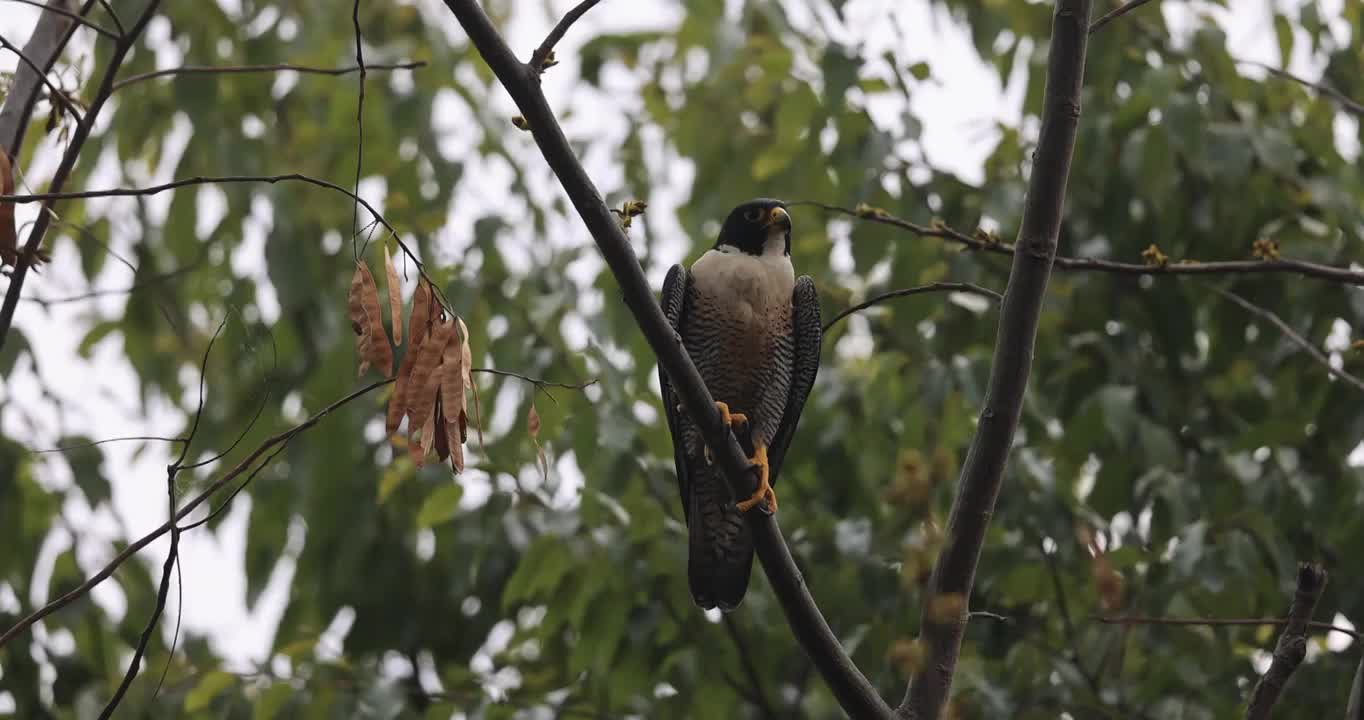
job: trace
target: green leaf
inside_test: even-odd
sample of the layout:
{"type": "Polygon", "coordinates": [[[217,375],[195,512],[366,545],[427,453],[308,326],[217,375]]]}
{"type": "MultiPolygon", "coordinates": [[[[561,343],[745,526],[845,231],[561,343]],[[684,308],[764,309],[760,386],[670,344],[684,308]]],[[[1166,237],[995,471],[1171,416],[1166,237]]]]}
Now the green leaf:
{"type": "Polygon", "coordinates": [[[1275,13],[1273,22],[1280,53],[1280,63],[1282,67],[1286,67],[1291,63],[1294,38],[1293,26],[1287,17],[1281,14],[1275,13]]]}
{"type": "Polygon", "coordinates": [[[928,79],[931,74],[931,68],[927,62],[921,61],[911,65],[908,69],[911,74],[916,80],[923,81],[928,79]]]}
{"type": "Polygon", "coordinates": [[[297,692],[288,682],[279,682],[271,684],[254,702],[253,720],[273,720],[282,709],[287,705],[297,692]]]}
{"type": "Polygon", "coordinates": [[[205,674],[186,696],[184,703],[184,711],[194,713],[205,710],[216,697],[233,685],[236,681],[236,677],[230,673],[215,670],[205,674]]]}
{"type": "Polygon", "coordinates": [[[17,328],[11,327],[4,346],[0,350],[0,376],[8,379],[11,375],[20,355],[30,352],[30,347],[24,334],[17,328]]]}
{"type": "Polygon", "coordinates": [[[463,495],[463,487],[456,482],[443,485],[426,498],[416,517],[416,525],[420,528],[427,528],[444,522],[454,517],[458,510],[460,501],[463,495]]]}

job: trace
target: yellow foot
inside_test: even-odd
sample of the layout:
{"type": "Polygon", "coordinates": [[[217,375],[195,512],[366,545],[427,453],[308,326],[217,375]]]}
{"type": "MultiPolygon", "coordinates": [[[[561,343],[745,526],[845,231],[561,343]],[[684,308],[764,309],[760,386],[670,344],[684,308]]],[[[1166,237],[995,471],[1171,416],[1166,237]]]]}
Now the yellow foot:
{"type": "Polygon", "coordinates": [[[735,425],[749,422],[745,414],[739,413],[732,413],[726,403],[719,401],[715,401],[715,405],[721,415],[723,422],[732,429],[735,425]]]}
{"type": "Polygon", "coordinates": [[[766,501],[766,509],[768,513],[775,513],[777,509],[777,500],[769,479],[769,469],[767,453],[767,446],[759,445],[756,449],[755,455],[749,459],[759,469],[759,486],[749,499],[736,503],[737,509],[741,512],[746,512],[756,506],[759,502],[766,501]]]}

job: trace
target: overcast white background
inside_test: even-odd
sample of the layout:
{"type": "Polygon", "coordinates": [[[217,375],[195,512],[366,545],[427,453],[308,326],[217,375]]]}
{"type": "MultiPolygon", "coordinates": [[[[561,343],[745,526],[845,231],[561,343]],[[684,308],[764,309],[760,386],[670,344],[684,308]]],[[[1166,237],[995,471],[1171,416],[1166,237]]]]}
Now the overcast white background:
{"type": "MultiPolygon", "coordinates": [[[[927,61],[933,76],[909,100],[915,115],[923,122],[922,151],[930,164],[976,182],[995,139],[990,129],[995,121],[1019,122],[1023,63],[1007,87],[976,56],[966,30],[923,0],[852,0],[845,5],[846,23],[811,14],[803,0],[783,2],[799,25],[820,25],[833,40],[864,43],[866,58],[895,48],[902,62],[927,61]]],[[[149,408],[139,407],[136,375],[122,357],[121,339],[103,341],[89,362],[75,352],[92,317],[120,317],[125,297],[114,295],[45,310],[29,301],[20,305],[16,320],[40,361],[22,360],[12,377],[0,379],[1,432],[30,448],[52,448],[61,432],[99,438],[126,435],[175,435],[183,422],[169,404],[153,398],[149,408]],[[62,399],[64,415],[40,395],[34,373],[62,399]]],[[[281,562],[254,613],[246,611],[243,557],[249,496],[243,494],[215,534],[200,528],[182,537],[183,608],[172,591],[163,628],[168,632],[178,611],[187,629],[210,635],[215,648],[240,668],[268,658],[274,630],[288,594],[293,564],[281,562]]],[[[94,511],[73,499],[62,509],[67,528],[77,528],[77,559],[88,574],[106,562],[107,540],[139,537],[165,520],[164,483],[168,448],[154,445],[133,458],[134,443],[105,445],[105,474],[113,480],[113,508],[94,511]]],[[[1270,5],[1296,9],[1297,0],[1231,0],[1229,10],[1209,3],[1167,0],[1136,12],[1162,13],[1177,31],[1188,28],[1194,13],[1210,13],[1222,22],[1238,58],[1280,65],[1270,5]]],[[[572,81],[574,49],[602,31],[678,23],[683,12],[677,3],[608,0],[578,23],[559,45],[559,56],[568,60],[546,80],[545,89],[555,107],[583,105],[584,86],[572,81]],[[612,4],[629,2],[630,13],[613,11],[612,4]]],[[[28,278],[24,295],[52,298],[99,288],[126,288],[131,272],[113,261],[92,284],[85,283],[71,244],[62,244],[49,268],[28,278]]],[[[490,161],[469,165],[465,176],[479,177],[483,192],[456,194],[446,233],[468,237],[470,223],[509,178],[506,168],[490,161]]],[[[609,137],[622,131],[630,102],[595,95],[591,112],[578,112],[566,127],[571,137],[609,137]]],[[[541,0],[528,0],[504,30],[512,47],[530,51],[574,2],[556,0],[554,17],[544,14],[541,0]]],[[[52,561],[74,541],[70,530],[58,527],[52,531],[41,552],[31,597],[19,598],[0,584],[0,607],[12,612],[42,604],[52,561]]],[[[233,253],[233,268],[267,286],[262,252],[270,228],[268,203],[263,201],[249,222],[243,247],[233,253]]],[[[687,197],[693,173],[675,158],[651,203],[650,215],[666,230],[677,228],[668,211],[687,197]]],[[[192,131],[184,121],[177,125],[160,167],[133,169],[127,179],[140,185],[171,180],[180,152],[194,152],[192,131]]],[[[22,47],[39,13],[37,8],[0,1],[0,34],[22,47]]],[[[476,145],[453,119],[469,110],[444,101],[432,124],[443,133],[443,148],[463,154],[476,145]]],[[[608,151],[587,155],[586,167],[605,192],[620,186],[622,174],[608,151]]],[[[20,191],[44,189],[59,156],[46,146],[27,170],[20,191]]],[[[1299,38],[1287,69],[1317,79],[1325,63],[1309,55],[1306,36],[1299,38]]],[[[415,3],[457,43],[464,33],[438,0],[415,3]]],[[[157,67],[180,65],[180,55],[169,43],[167,24],[157,21],[148,30],[149,38],[162,40],[157,67]]],[[[67,464],[52,456],[39,470],[42,481],[53,488],[73,482],[67,464]]],[[[82,163],[97,163],[92,187],[111,187],[119,181],[117,167],[107,158],[82,157],[82,163]]],[[[1337,43],[1350,43],[1349,25],[1339,18],[1344,0],[1323,0],[1337,43]]],[[[1358,156],[1354,123],[1342,114],[1335,135],[1343,152],[1358,156]]],[[[121,592],[107,582],[94,595],[116,617],[125,612],[121,592]]],[[[212,192],[201,194],[201,227],[212,228],[222,213],[212,192]]],[[[572,456],[560,458],[555,470],[569,492],[581,484],[572,456]]],[[[886,128],[899,121],[899,102],[871,107],[886,128]]],[[[576,244],[590,241],[581,226],[569,218],[558,236],[576,244]]],[[[362,185],[362,195],[382,208],[383,180],[372,177],[362,185]]],[[[510,144],[526,168],[541,162],[532,144],[510,144]]],[[[159,566],[167,550],[164,539],[143,551],[141,559],[159,566]]],[[[115,222],[111,248],[126,255],[138,238],[120,235],[115,222]]],[[[626,70],[607,71],[606,81],[632,88],[634,80],[626,70]]],[[[353,80],[338,80],[337,102],[352,102],[353,80]]],[[[258,300],[267,321],[276,310],[268,286],[258,300]]],[[[153,218],[166,211],[171,194],[150,198],[153,218]]],[[[660,263],[679,261],[690,248],[665,248],[660,263]]],[[[93,207],[126,209],[131,200],[90,200],[93,207]]],[[[48,636],[40,625],[33,630],[58,650],[71,638],[48,636]]],[[[0,68],[11,72],[18,62],[12,53],[0,52],[0,68]]],[[[550,182],[531,183],[535,194],[561,192],[550,182]]],[[[349,13],[337,16],[337,32],[350,32],[349,13]]],[[[32,219],[33,206],[19,207],[20,225],[32,219]]],[[[341,617],[330,640],[341,642],[346,624],[341,617]]],[[[499,88],[495,101],[511,114],[512,105],[499,88]]],[[[99,127],[118,121],[116,113],[105,111],[99,127]]],[[[1349,638],[1333,635],[1332,649],[1343,649],[1349,638]]],[[[88,48],[91,33],[82,31],[75,45],[88,48]]],[[[1096,0],[1096,16],[1117,3],[1096,0]]],[[[237,2],[218,1],[234,15],[237,2]]],[[[7,709],[6,694],[0,691],[0,713],[7,709]]],[[[187,11],[178,4],[167,4],[168,12],[187,11]]],[[[389,218],[402,229],[402,217],[389,218]]]]}

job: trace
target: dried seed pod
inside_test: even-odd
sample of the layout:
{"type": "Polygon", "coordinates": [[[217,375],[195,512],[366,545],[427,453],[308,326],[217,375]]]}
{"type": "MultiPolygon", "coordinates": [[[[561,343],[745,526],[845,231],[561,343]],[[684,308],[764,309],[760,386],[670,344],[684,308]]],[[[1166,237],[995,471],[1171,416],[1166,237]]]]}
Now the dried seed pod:
{"type": "Polygon", "coordinates": [[[432,415],[435,406],[440,380],[440,374],[437,370],[443,355],[444,350],[453,333],[454,320],[437,321],[428,337],[423,340],[419,350],[410,376],[405,386],[405,406],[407,410],[410,426],[432,415]]]}
{"type": "Polygon", "coordinates": [[[401,291],[395,266],[392,258],[385,247],[383,252],[385,265],[387,293],[390,311],[393,344],[401,345],[403,336],[402,317],[402,308],[401,291]]]}
{"type": "Polygon", "coordinates": [[[362,376],[372,365],[386,377],[392,370],[392,350],[380,316],[377,288],[368,268],[363,262],[357,261],[348,297],[349,318],[356,337],[355,344],[359,360],[358,375],[362,376]]]}
{"type": "Polygon", "coordinates": [[[412,307],[409,317],[408,330],[409,342],[415,346],[425,338],[431,325],[433,292],[424,278],[418,280],[418,284],[414,293],[412,307]]]}
{"type": "MultiPolygon", "coordinates": [[[[447,417],[458,430],[466,424],[462,417],[466,411],[466,376],[461,345],[452,339],[445,347],[440,371],[441,375],[440,387],[441,403],[447,417]]],[[[462,429],[455,444],[462,444],[464,440],[464,433],[462,429]]]]}
{"type": "MultiPolygon", "coordinates": [[[[481,413],[478,387],[472,380],[472,357],[469,330],[460,318],[458,322],[460,331],[463,373],[465,380],[465,387],[473,390],[475,426],[478,432],[480,450],[486,453],[482,428],[481,413]]],[[[462,437],[467,438],[467,413],[461,416],[461,427],[462,437]]]]}

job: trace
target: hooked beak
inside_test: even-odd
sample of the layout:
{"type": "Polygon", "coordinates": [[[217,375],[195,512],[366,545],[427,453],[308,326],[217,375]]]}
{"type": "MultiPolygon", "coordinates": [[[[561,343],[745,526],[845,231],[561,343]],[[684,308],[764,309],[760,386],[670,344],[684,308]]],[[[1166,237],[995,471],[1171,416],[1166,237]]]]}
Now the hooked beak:
{"type": "Polygon", "coordinates": [[[763,225],[764,229],[776,226],[788,231],[792,230],[792,224],[791,219],[787,211],[779,205],[769,210],[767,217],[763,225]]]}

